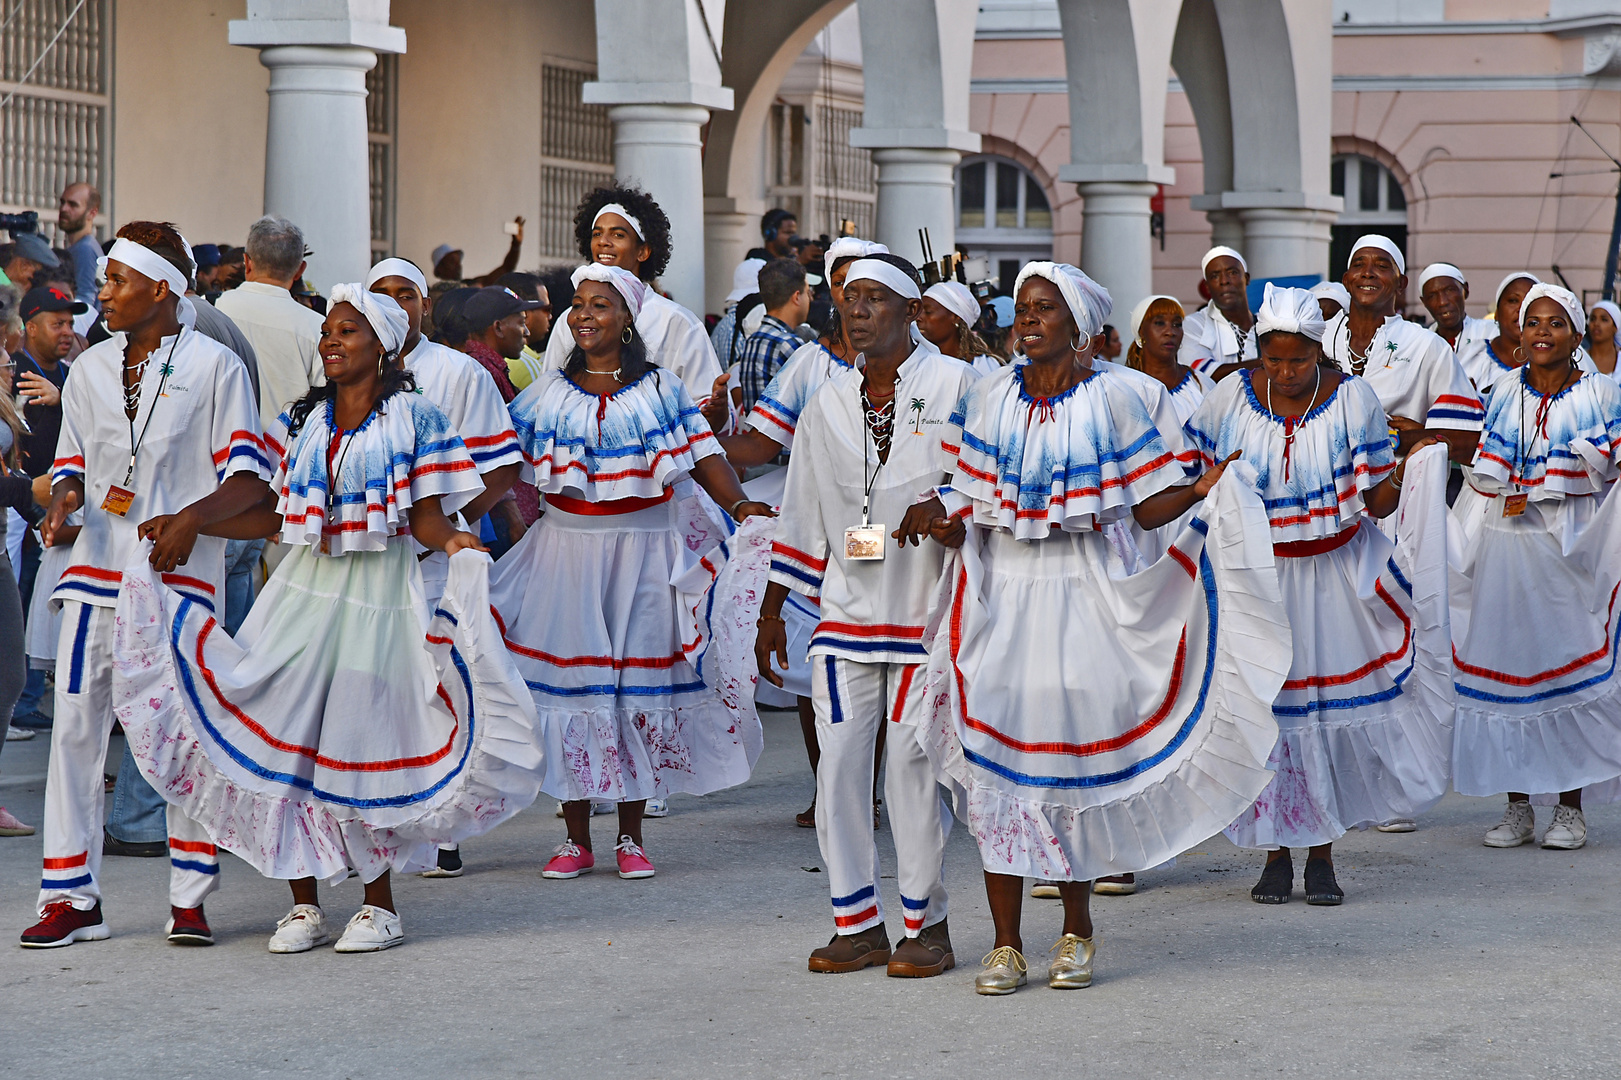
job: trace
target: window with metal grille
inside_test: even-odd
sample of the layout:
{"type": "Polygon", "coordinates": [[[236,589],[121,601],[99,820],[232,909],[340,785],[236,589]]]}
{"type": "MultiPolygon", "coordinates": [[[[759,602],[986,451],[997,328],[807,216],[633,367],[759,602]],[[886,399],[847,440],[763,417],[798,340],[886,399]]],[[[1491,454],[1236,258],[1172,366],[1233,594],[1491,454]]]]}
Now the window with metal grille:
{"type": "Polygon", "coordinates": [[[376,65],[366,75],[368,136],[371,250],[374,261],[394,255],[396,191],[397,55],[379,54],[376,65]]]}
{"type": "Polygon", "coordinates": [[[1330,280],[1339,280],[1344,273],[1356,239],[1367,233],[1380,234],[1392,240],[1401,250],[1406,251],[1408,237],[1407,198],[1399,180],[1385,165],[1373,158],[1357,154],[1341,154],[1331,160],[1331,193],[1344,197],[1344,209],[1332,229],[1330,256],[1330,280]]]}
{"type": "Polygon", "coordinates": [[[39,211],[42,235],[55,242],[55,223],[60,192],[70,183],[84,180],[101,191],[104,199],[97,229],[104,234],[114,218],[108,189],[110,104],[109,51],[109,0],[0,0],[0,211],[39,211]]]}
{"type": "Polygon", "coordinates": [[[861,125],[861,111],[817,102],[807,105],[778,102],[772,109],[770,134],[772,150],[771,179],[767,192],[772,204],[798,214],[801,233],[838,235],[842,221],[853,221],[857,235],[870,236],[875,222],[876,174],[870,151],[849,145],[850,130],[861,125]]]}
{"type": "Polygon", "coordinates": [[[587,192],[613,180],[613,131],[607,108],[582,102],[582,86],[595,78],[593,71],[546,64],[542,74],[542,133],[540,189],[540,220],[535,231],[541,262],[549,264],[572,264],[580,260],[572,226],[576,207],[587,192]]]}

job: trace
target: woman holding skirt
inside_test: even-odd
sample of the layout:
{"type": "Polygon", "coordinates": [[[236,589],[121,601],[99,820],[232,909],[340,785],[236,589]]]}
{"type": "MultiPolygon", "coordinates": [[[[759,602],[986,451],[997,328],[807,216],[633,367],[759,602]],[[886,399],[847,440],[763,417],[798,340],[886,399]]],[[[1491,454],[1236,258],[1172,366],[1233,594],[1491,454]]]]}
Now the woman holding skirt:
{"type": "Polygon", "coordinates": [[[1257,324],[1261,365],[1218,384],[1186,426],[1207,467],[1238,453],[1254,469],[1258,492],[1266,505],[1278,582],[1292,632],[1293,662],[1271,710],[1281,730],[1267,766],[1277,773],[1260,797],[1225,830],[1237,846],[1268,849],[1268,861],[1251,899],[1272,905],[1289,901],[1294,886],[1290,847],[1310,848],[1304,876],[1307,903],[1334,906],[1344,901],[1332,864],[1332,842],[1349,830],[1418,814],[1440,799],[1447,786],[1452,706],[1446,619],[1445,457],[1440,449],[1417,453],[1437,440],[1425,436],[1401,466],[1395,462],[1386,416],[1368,382],[1319,365],[1325,323],[1311,293],[1267,285],[1257,324]],[[1397,512],[1400,507],[1395,545],[1370,520],[1397,512]]]}
{"type": "Polygon", "coordinates": [[[547,759],[546,792],[562,801],[568,838],[541,872],[547,878],[571,879],[595,868],[589,825],[592,799],[618,803],[617,864],[621,878],[650,878],[655,871],[643,848],[642,820],[645,801],[680,792],[704,794],[746,781],[763,742],[753,706],[753,655],[710,651],[701,604],[727,554],[724,541],[702,552],[683,545],[670,488],[688,474],[736,521],[772,510],[747,498],[681,380],[651,364],[634,322],[648,289],[634,274],[599,262],[578,268],[568,324],[575,346],[562,369],[537,378],[510,406],[525,456],[524,477],[543,494],[547,512],[496,567],[490,593],[507,643],[538,710],[547,759]]]}
{"type": "Polygon", "coordinates": [[[1499,379],[1491,396],[1482,443],[1452,512],[1462,554],[1453,574],[1452,619],[1458,705],[1453,755],[1455,788],[1469,795],[1509,794],[1505,818],[1484,835],[1487,847],[1509,848],[1534,841],[1534,813],[1527,794],[1560,792],[1543,847],[1577,849],[1587,842],[1581,788],[1621,777],[1621,685],[1613,679],[1621,625],[1615,614],[1621,575],[1621,520],[1613,492],[1621,454],[1621,390],[1609,377],[1577,369],[1574,353],[1584,330],[1582,309],[1573,294],[1554,285],[1534,284],[1518,309],[1524,365],[1499,379]]]}
{"type": "Polygon", "coordinates": [[[329,939],[316,880],[341,881],[353,867],[365,884],[364,902],[335,947],[340,952],[375,952],[401,943],[404,932],[391,895],[390,871],[415,872],[435,866],[437,845],[481,834],[534,801],[542,772],[532,708],[495,629],[487,598],[487,558],[474,535],[453,529],[447,516],[483,489],[473,461],[441,411],[412,391],[412,376],[391,362],[407,333],[406,315],[391,298],[341,283],[333,291],[319,346],[327,382],[287,408],[266,433],[275,502],[239,516],[231,527],[245,538],[274,535],[294,550],[275,571],[234,640],[222,631],[211,612],[162,584],[142,552],[125,571],[116,614],[114,704],[141,767],[160,793],[266,876],[289,879],[295,904],[269,941],[271,953],[305,952],[329,939]],[[447,592],[429,617],[413,540],[452,555],[447,592]]]}
{"type": "Polygon", "coordinates": [[[962,405],[962,440],[953,485],[941,498],[951,516],[932,523],[931,535],[961,552],[947,567],[930,650],[928,698],[937,705],[923,735],[979,845],[996,937],[975,988],[981,994],[1010,994],[1027,981],[1020,912],[1025,875],[1059,883],[1065,922],[1047,973],[1050,988],[1085,988],[1092,980],[1094,953],[1088,895],[1092,878],[1154,867],[1220,830],[1260,792],[1269,779],[1265,763],[1278,731],[1268,708],[1288,665],[1288,627],[1272,580],[1262,505],[1238,476],[1218,486],[1219,467],[1190,483],[1190,452],[1165,388],[1146,374],[1092,360],[1092,343],[1109,309],[1108,293],[1072,266],[1038,262],[1024,267],[1018,282],[1014,332],[1028,361],[970,386],[962,405]],[[1156,565],[1126,578],[1120,552],[1130,550],[1127,519],[1151,529],[1178,518],[1215,488],[1207,519],[1193,523],[1156,565]]]}

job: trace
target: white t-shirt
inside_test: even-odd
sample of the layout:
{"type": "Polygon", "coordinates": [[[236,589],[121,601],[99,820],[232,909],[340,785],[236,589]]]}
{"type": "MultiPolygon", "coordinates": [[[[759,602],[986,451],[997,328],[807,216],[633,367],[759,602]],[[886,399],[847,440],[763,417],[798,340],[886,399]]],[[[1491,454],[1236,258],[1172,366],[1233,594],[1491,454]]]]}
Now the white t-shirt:
{"type": "MultiPolygon", "coordinates": [[[[713,384],[723,371],[701,319],[687,309],[655,292],[649,290],[641,312],[635,319],[636,328],[648,348],[650,361],[681,379],[694,402],[702,406],[710,397],[713,384]]],[[[575,343],[568,325],[565,310],[556,321],[546,349],[545,362],[547,370],[562,370],[575,343]]]]}
{"type": "Polygon", "coordinates": [[[404,358],[404,365],[415,376],[418,392],[444,412],[455,430],[462,438],[480,473],[487,473],[504,465],[521,463],[522,455],[508,410],[494,379],[480,363],[467,354],[420,337],[418,342],[404,358]]]}
{"type": "MultiPolygon", "coordinates": [[[[147,362],[133,432],[139,445],[132,480],[125,482],[130,459],[132,426],[124,411],[122,374],[127,336],[121,332],[83,352],[72,364],[62,392],[63,419],[52,473],[54,482],[69,477],[81,477],[85,488],[84,526],[75,543],[72,560],[53,593],[53,601],[75,600],[102,607],[115,606],[122,571],[138,549],[138,524],[160,515],[173,513],[214,492],[226,477],[244,471],[268,480],[270,475],[256,405],[245,366],[227,347],[189,328],[163,340],[147,362]],[[134,491],[133,501],[122,517],[101,508],[113,484],[134,491]]],[[[163,581],[222,615],[225,539],[199,535],[189,560],[163,581]]]]}
{"type": "MultiPolygon", "coordinates": [[[[1363,377],[1373,389],[1387,415],[1415,420],[1428,429],[1481,430],[1485,408],[1451,347],[1434,332],[1393,314],[1387,317],[1370,340],[1363,377]]],[[[1353,372],[1349,346],[1348,313],[1342,311],[1329,320],[1322,344],[1325,356],[1347,373],[1353,372]]]]}
{"type": "Polygon", "coordinates": [[[247,282],[222,294],[214,306],[231,319],[253,347],[259,367],[259,410],[262,427],[266,427],[289,405],[305,395],[311,387],[325,384],[325,375],[318,348],[324,317],[296,301],[286,288],[257,282],[247,282]]]}

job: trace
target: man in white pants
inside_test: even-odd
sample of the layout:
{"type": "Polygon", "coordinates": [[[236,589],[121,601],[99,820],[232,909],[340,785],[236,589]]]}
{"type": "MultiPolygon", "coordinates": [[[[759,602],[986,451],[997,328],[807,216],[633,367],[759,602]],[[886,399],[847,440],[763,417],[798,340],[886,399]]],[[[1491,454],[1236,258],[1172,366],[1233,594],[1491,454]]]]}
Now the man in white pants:
{"type": "Polygon", "coordinates": [[[761,674],[780,686],[772,664],[788,667],[782,607],[790,589],[820,600],[821,617],[809,647],[816,729],[822,756],[817,772],[816,827],[829,874],[836,934],[808,959],[811,972],[848,972],[885,962],[892,977],[927,977],[954,967],[941,865],[951,819],[915,730],[922,703],[923,632],[932,589],[940,577],[944,555],[937,544],[918,545],[934,519],[945,516],[931,492],[946,482],[958,448],[957,404],[976,374],[970,366],[909,338],[921,296],[914,268],[898,257],[882,253],[854,262],[843,286],[849,342],[862,352],[853,368],[833,372],[799,417],[756,648],[761,674]],[[885,790],[896,849],[905,938],[892,954],[886,931],[869,802],[876,733],[887,717],[890,724],[885,790]]]}
{"type": "MultiPolygon", "coordinates": [[[[112,656],[114,613],[122,572],[146,537],[155,541],[151,561],[167,584],[223,617],[225,522],[265,498],[268,475],[256,404],[246,368],[231,351],[193,329],[195,314],[183,296],[192,268],[188,247],[173,227],[148,222],[126,224],[103,263],[107,282],[98,296],[112,337],[80,354],[63,388],[63,421],[53,468],[53,498],[41,532],[49,547],[70,512],[83,506],[84,524],[52,601],[63,606],[52,747],[47,779],[39,922],[20,937],[24,948],[52,948],[110,936],[101,912],[103,769],[113,717],[112,656]]],[[[165,932],[174,944],[213,944],[202,901],[218,887],[218,853],[205,829],[172,806],[168,810],[171,916],[165,932]]]]}

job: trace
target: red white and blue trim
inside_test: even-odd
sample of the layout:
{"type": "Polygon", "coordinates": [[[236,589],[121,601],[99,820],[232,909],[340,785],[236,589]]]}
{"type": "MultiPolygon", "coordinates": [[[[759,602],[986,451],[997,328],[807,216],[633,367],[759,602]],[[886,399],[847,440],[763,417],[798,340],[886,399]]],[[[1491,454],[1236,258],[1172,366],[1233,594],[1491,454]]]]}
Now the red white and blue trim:
{"type": "Polygon", "coordinates": [[[778,541],[772,541],[769,580],[783,585],[793,591],[814,599],[819,598],[828,560],[825,555],[821,558],[778,541]]]}
{"type": "Polygon", "coordinates": [[[864,663],[885,663],[916,664],[927,660],[927,651],[921,640],[925,627],[889,624],[861,624],[824,620],[817,625],[810,640],[809,653],[813,656],[839,657],[864,663]]]}

